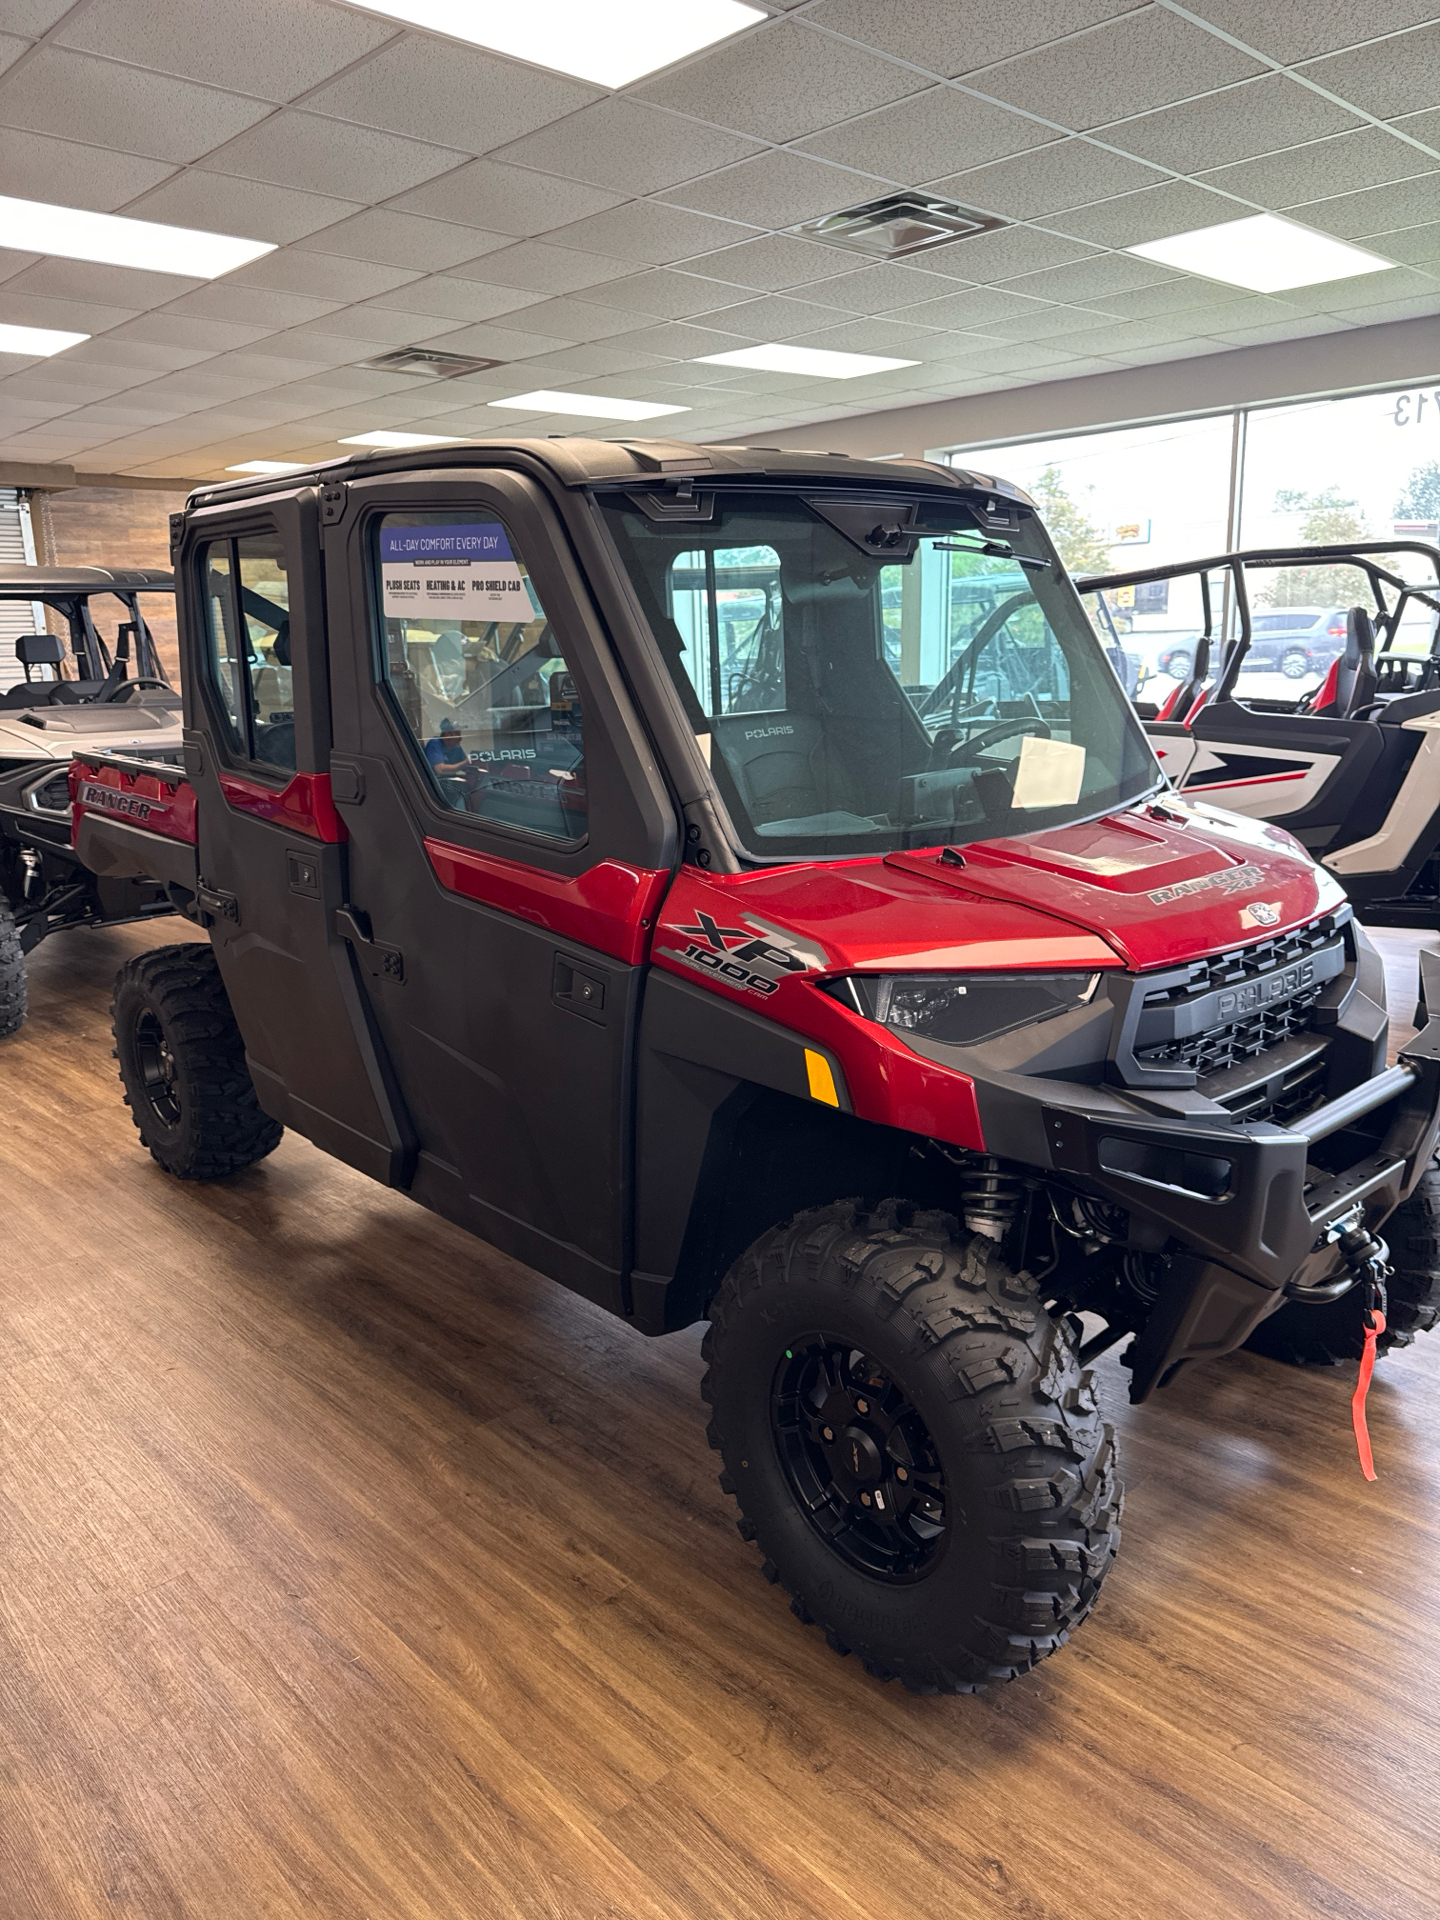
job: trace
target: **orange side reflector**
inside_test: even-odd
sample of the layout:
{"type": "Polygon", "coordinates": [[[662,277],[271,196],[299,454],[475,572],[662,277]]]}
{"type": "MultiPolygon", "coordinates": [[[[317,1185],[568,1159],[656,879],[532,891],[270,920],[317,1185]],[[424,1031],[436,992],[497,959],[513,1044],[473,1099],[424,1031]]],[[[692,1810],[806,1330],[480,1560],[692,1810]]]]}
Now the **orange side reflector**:
{"type": "Polygon", "coordinates": [[[838,1108],[840,1101],[830,1063],[819,1052],[806,1048],[805,1056],[809,1089],[812,1098],[838,1108]]]}

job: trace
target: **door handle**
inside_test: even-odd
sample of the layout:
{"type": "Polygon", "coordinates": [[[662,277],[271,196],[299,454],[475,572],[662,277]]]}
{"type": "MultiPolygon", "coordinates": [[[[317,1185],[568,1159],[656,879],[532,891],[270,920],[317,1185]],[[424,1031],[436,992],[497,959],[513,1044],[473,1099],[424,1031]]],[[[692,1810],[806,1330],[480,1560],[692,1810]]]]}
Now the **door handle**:
{"type": "Polygon", "coordinates": [[[397,947],[373,939],[368,913],[349,906],[342,906],[335,909],[334,924],[337,934],[349,943],[372,976],[403,984],[405,978],[403,952],[397,947]]]}

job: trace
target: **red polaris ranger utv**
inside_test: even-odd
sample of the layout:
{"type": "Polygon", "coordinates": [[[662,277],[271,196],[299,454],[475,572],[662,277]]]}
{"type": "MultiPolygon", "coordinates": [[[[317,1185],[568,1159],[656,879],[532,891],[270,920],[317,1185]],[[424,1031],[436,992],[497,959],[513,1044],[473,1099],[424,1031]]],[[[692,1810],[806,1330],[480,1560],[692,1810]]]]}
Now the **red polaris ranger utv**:
{"type": "Polygon", "coordinates": [[[140,955],[120,972],[114,1006],[120,1075],[144,1144],[180,1178],[217,1178],[261,1158],[287,1127],[654,1335],[709,1317],[704,1394],[742,1534],[834,1648],[921,1691],[963,1691],[1032,1667],[1088,1614],[1117,1547],[1120,1486],[1085,1362],[1124,1337],[1137,1401],[1181,1366],[1265,1335],[1283,1349],[1359,1354],[1395,1247],[1388,1340],[1431,1324],[1440,1028],[1427,1028],[1387,1071],[1383,972],[1337,885],[1285,831],[1176,799],[1026,495],[981,474],[755,448],[564,439],[361,456],[287,479],[202,488],[173,525],[184,651],[185,770],[81,752],[72,773],[77,852],[98,874],[152,878],[212,939],[140,955]]]}

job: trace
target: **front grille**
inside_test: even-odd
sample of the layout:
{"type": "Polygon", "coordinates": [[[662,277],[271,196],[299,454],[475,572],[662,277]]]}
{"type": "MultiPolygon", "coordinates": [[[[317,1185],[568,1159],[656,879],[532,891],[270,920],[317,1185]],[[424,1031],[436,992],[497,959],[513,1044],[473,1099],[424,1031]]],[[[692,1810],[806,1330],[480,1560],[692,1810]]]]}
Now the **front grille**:
{"type": "Polygon", "coordinates": [[[1142,1003],[1146,1008],[1175,1005],[1215,989],[1242,983],[1278,968],[1292,965],[1327,946],[1351,917],[1348,907],[1288,933],[1191,965],[1182,980],[1167,975],[1167,986],[1147,992],[1142,1003]]]}
{"type": "MultiPolygon", "coordinates": [[[[1323,1044],[1278,1076],[1267,1076],[1236,1092],[1226,1093],[1217,1089],[1210,1095],[1244,1124],[1265,1122],[1288,1127],[1326,1098],[1328,1069],[1327,1050],[1323,1044]]],[[[1209,1094],[1211,1090],[1201,1081],[1198,1091],[1209,1094]]]]}
{"type": "Polygon", "coordinates": [[[1173,1042],[1136,1051],[1136,1058],[1142,1065],[1186,1068],[1202,1076],[1232,1069],[1307,1031],[1312,1024],[1314,1007],[1322,988],[1316,986],[1279,1002],[1269,1004],[1243,1018],[1173,1042]]]}
{"type": "Polygon", "coordinates": [[[69,813],[70,803],[68,769],[53,776],[43,784],[30,789],[30,805],[38,810],[65,813],[69,813]]]}

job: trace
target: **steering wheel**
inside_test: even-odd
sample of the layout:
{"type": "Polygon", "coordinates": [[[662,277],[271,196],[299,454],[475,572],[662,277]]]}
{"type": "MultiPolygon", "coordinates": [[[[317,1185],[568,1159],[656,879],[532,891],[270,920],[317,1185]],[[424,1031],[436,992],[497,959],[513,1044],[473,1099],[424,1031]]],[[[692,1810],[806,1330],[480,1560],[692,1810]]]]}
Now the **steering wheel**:
{"type": "Polygon", "coordinates": [[[954,768],[968,763],[990,747],[1018,732],[1024,732],[1048,739],[1052,737],[1051,727],[1036,715],[1018,715],[1003,719],[979,734],[957,744],[952,750],[947,761],[947,767],[954,768]]]}
{"type": "Polygon", "coordinates": [[[151,689],[174,692],[167,682],[153,676],[142,676],[135,679],[120,682],[106,698],[105,704],[129,700],[131,694],[151,689]]]}

